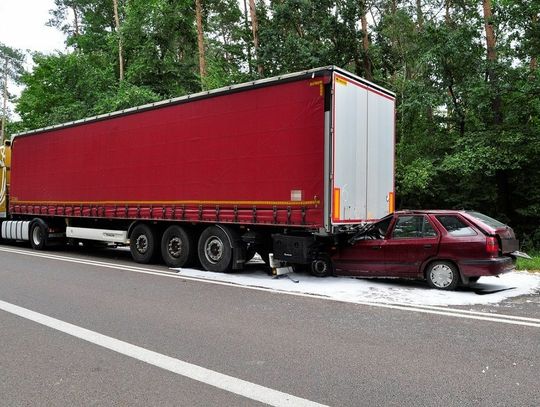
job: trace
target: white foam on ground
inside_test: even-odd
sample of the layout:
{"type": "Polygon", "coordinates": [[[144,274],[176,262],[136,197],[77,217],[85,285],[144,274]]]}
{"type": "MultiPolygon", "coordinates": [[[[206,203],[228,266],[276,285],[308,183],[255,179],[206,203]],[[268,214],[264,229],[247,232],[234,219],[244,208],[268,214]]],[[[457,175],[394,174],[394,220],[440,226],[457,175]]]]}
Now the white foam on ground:
{"type": "Polygon", "coordinates": [[[209,280],[233,283],[244,286],[260,287],[289,292],[313,294],[329,297],[333,299],[353,302],[402,303],[414,305],[458,305],[491,304],[498,303],[508,298],[531,294],[540,292],[540,274],[524,272],[514,272],[495,277],[483,277],[471,288],[466,288],[455,291],[443,291],[429,288],[426,283],[420,281],[388,279],[360,279],[345,277],[336,277],[318,278],[305,274],[291,274],[292,279],[299,280],[298,284],[285,276],[276,279],[266,274],[262,267],[259,271],[256,267],[248,270],[225,273],[216,273],[186,268],[176,269],[180,275],[209,280]],[[490,292],[481,295],[475,291],[490,292]]]}

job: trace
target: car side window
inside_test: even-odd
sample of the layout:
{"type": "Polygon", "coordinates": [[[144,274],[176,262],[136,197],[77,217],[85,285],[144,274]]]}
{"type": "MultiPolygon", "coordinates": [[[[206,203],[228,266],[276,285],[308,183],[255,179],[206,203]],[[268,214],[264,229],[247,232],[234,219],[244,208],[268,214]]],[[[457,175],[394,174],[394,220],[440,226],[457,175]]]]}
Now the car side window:
{"type": "Polygon", "coordinates": [[[436,237],[437,233],[426,217],[422,215],[407,215],[403,216],[399,216],[395,225],[392,236],[395,239],[420,238],[436,237]]]}
{"type": "Polygon", "coordinates": [[[436,218],[448,232],[450,235],[458,237],[469,236],[473,236],[477,234],[475,230],[467,225],[467,224],[458,217],[454,215],[437,215],[436,218]]]}

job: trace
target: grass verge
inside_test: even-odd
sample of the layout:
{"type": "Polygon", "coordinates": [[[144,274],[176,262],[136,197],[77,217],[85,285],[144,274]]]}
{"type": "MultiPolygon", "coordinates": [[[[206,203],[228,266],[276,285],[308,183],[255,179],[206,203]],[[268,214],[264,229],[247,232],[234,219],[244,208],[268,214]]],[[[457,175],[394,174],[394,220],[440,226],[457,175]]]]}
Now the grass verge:
{"type": "Polygon", "coordinates": [[[533,272],[539,272],[540,274],[540,252],[534,251],[536,252],[527,253],[533,258],[531,259],[518,258],[517,263],[517,267],[516,265],[517,270],[527,270],[533,272]]]}

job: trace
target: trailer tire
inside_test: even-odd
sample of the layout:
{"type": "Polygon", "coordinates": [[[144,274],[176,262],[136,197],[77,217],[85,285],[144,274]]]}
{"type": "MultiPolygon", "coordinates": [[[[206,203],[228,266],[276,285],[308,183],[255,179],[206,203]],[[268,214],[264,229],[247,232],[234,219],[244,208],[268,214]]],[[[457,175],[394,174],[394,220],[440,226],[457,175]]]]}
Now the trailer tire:
{"type": "Polygon", "coordinates": [[[147,264],[153,261],[156,250],[156,235],[154,230],[150,226],[141,223],[136,225],[131,232],[130,237],[130,251],[133,259],[138,263],[147,264]]]}
{"type": "Polygon", "coordinates": [[[215,272],[224,272],[230,269],[233,257],[231,244],[232,238],[226,231],[226,229],[216,226],[210,226],[203,231],[199,239],[198,246],[198,256],[202,266],[205,270],[215,272]]]}
{"type": "Polygon", "coordinates": [[[35,250],[43,250],[46,248],[48,241],[48,228],[46,224],[41,220],[36,220],[31,224],[30,233],[30,239],[31,247],[35,250]]]}
{"type": "Polygon", "coordinates": [[[167,266],[175,268],[182,267],[189,263],[192,259],[195,251],[195,245],[192,238],[183,227],[176,225],[171,225],[164,231],[161,241],[161,254],[164,261],[167,266]]]}

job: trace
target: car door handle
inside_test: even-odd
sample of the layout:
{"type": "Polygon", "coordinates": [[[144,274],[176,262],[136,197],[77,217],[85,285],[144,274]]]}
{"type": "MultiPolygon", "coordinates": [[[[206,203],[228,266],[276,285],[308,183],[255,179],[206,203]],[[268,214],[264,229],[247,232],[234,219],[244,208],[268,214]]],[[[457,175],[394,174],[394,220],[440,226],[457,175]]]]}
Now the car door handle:
{"type": "Polygon", "coordinates": [[[431,248],[434,246],[431,244],[424,244],[424,248],[431,248]]]}
{"type": "Polygon", "coordinates": [[[372,249],[375,250],[379,250],[383,247],[381,246],[372,246],[372,249]]]}

